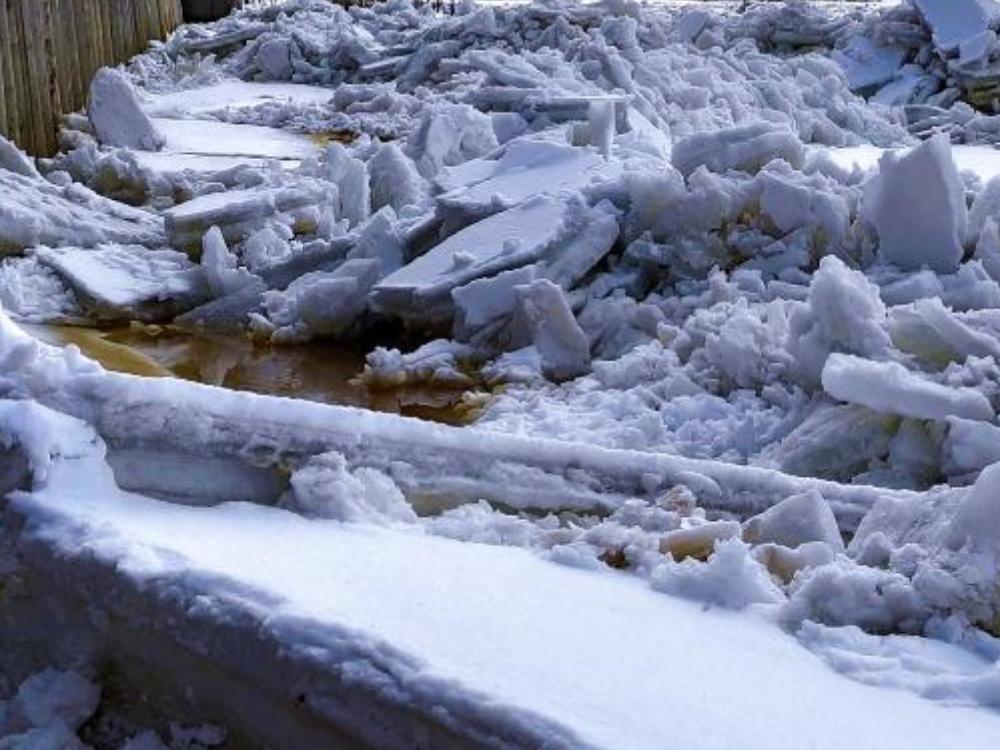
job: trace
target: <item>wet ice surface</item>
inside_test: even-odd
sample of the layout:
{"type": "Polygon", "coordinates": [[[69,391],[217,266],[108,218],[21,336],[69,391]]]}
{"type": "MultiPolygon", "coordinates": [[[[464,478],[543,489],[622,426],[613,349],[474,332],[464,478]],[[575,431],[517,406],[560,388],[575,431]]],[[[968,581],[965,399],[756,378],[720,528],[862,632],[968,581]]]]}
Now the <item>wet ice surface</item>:
{"type": "MultiPolygon", "coordinates": [[[[1000,705],[997,486],[1000,386],[1000,140],[997,5],[991,0],[897,3],[486,4],[442,16],[401,3],[351,11],[303,0],[181,31],[125,68],[99,77],[86,115],[66,118],[63,153],[38,165],[0,142],[0,376],[1,396],[19,398],[4,426],[7,442],[39,440],[44,417],[14,418],[33,399],[99,425],[112,439],[112,463],[133,488],[162,497],[177,466],[177,427],[191,431],[190,484],[211,497],[281,504],[282,512],[239,506],[190,511],[138,496],[74,496],[75,515],[60,508],[74,482],[23,496],[19,512],[38,520],[54,560],[86,535],[153,600],[158,590],[137,558],[172,580],[197,570],[210,582],[190,594],[222,602],[211,575],[260,586],[289,610],[353,632],[349,644],[385,639],[449,684],[438,693],[418,680],[406,701],[499,699],[487,732],[571,744],[655,746],[668,732],[684,732],[684,747],[727,747],[752,735],[755,747],[844,744],[843,715],[853,716],[851,747],[981,745],[1000,705]],[[32,329],[114,369],[162,379],[124,380],[24,340],[10,322],[91,327],[32,329]],[[407,576],[417,561],[440,573],[372,610],[366,594],[407,576]],[[340,404],[471,425],[460,430],[309,403],[340,404]],[[258,550],[258,538],[282,529],[281,564],[258,550]],[[129,548],[88,529],[88,514],[101,514],[129,548]],[[219,525],[235,530],[222,544],[198,544],[219,525]],[[512,676],[536,670],[537,695],[512,676]],[[176,541],[160,527],[176,524],[190,532],[176,541]],[[660,679],[675,671],[692,693],[660,679]],[[233,390],[298,399],[255,399],[233,390]],[[204,392],[179,379],[223,387],[204,392]]],[[[86,453],[80,444],[39,445],[35,462],[86,453]]],[[[85,479],[74,462],[54,471],[85,479]]]]}

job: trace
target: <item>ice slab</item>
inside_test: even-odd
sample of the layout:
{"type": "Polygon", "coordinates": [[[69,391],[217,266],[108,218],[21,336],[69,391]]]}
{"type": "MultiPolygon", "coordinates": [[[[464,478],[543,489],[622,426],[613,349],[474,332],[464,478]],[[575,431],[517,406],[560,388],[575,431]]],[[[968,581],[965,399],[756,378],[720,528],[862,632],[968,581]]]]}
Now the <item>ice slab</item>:
{"type": "Polygon", "coordinates": [[[946,52],[957,48],[961,42],[986,30],[1000,19],[1000,4],[993,0],[913,0],[913,5],[917,8],[932,31],[935,44],[946,52]]]}
{"type": "Polygon", "coordinates": [[[510,145],[498,160],[472,160],[454,168],[442,170],[443,174],[437,180],[449,190],[437,198],[440,205],[448,210],[474,214],[516,205],[542,192],[556,193],[563,189],[580,188],[602,173],[614,170],[616,166],[608,165],[596,151],[557,143],[530,141],[520,141],[510,145]]]}
{"type": "Polygon", "coordinates": [[[39,245],[58,246],[62,245],[91,246],[106,242],[133,243],[153,246],[164,243],[163,220],[154,214],[106,199],[78,184],[61,187],[39,178],[34,178],[0,169],[0,253],[39,245]]]}
{"type": "Polygon", "coordinates": [[[202,236],[214,225],[220,228],[227,242],[239,241],[260,227],[270,218],[279,215],[286,215],[293,219],[296,212],[314,207],[328,199],[327,191],[322,185],[303,182],[285,187],[263,187],[228,191],[203,195],[167,210],[164,214],[166,228],[172,244],[180,248],[189,248],[193,245],[200,246],[202,236]]]}
{"type": "Polygon", "coordinates": [[[197,88],[147,95],[141,103],[142,108],[153,118],[189,119],[193,117],[217,115],[232,109],[249,109],[265,105],[288,106],[326,105],[332,98],[334,93],[332,89],[314,86],[285,83],[258,83],[233,79],[197,88]]]}
{"type": "Polygon", "coordinates": [[[906,51],[903,47],[878,45],[866,36],[854,36],[844,49],[832,51],[831,56],[842,68],[852,91],[859,91],[880,86],[892,80],[905,59],[906,51]]]}
{"type": "Polygon", "coordinates": [[[962,257],[968,217],[964,186],[952,157],[948,136],[942,133],[903,155],[888,151],[879,159],[879,173],[866,184],[862,208],[863,216],[875,226],[879,236],[879,254],[887,261],[903,269],[918,270],[923,266],[940,273],[954,273],[962,257]]]}
{"type": "Polygon", "coordinates": [[[988,399],[980,392],[971,388],[955,388],[939,384],[907,370],[898,363],[867,360],[851,355],[835,353],[830,355],[823,369],[822,381],[825,392],[840,400],[863,405],[877,412],[927,420],[942,420],[952,416],[975,420],[992,421],[995,413],[988,399]]]}
{"type": "MultiPolygon", "coordinates": [[[[162,175],[176,175],[186,171],[202,174],[209,174],[241,167],[266,168],[271,162],[269,158],[246,156],[228,156],[168,152],[153,152],[135,151],[132,155],[140,166],[162,175]]],[[[279,162],[283,169],[290,170],[297,168],[300,164],[298,160],[283,159],[279,162]]]]}
{"type": "Polygon", "coordinates": [[[0,361],[18,361],[17,369],[5,375],[13,387],[51,407],[90,419],[111,447],[118,482],[127,488],[203,503],[206,495],[216,499],[244,499],[270,493],[276,479],[268,478],[262,491],[259,480],[274,472],[287,479],[287,468],[316,454],[336,450],[355,464],[389,472],[412,503],[430,502],[430,507],[487,499],[512,508],[545,510],[615,508],[626,498],[645,495],[644,482],[653,475],[665,482],[691,482],[693,477],[707,478],[721,489],[708,505],[738,513],[757,513],[782,498],[815,488],[829,501],[843,529],[852,529],[879,496],[910,497],[913,493],[799,477],[764,468],[637,451],[608,449],[586,444],[504,434],[481,429],[451,427],[385,414],[225,390],[182,381],[145,379],[104,371],[95,364],[33,340],[0,311],[0,361]],[[584,468],[585,482],[578,482],[578,469],[584,468]],[[184,473],[168,468],[184,465],[184,473]]]}
{"type": "Polygon", "coordinates": [[[478,278],[521,266],[552,256],[552,262],[562,261],[552,274],[560,281],[568,282],[579,276],[578,269],[570,268],[578,259],[573,252],[561,252],[560,245],[581,237],[584,241],[577,249],[580,256],[588,259],[586,270],[609,249],[618,232],[615,225],[613,234],[606,231],[612,219],[605,213],[573,200],[542,195],[483,220],[453,235],[422,256],[382,280],[375,288],[372,302],[377,309],[413,319],[447,319],[452,311],[451,290],[478,278]],[[596,246],[586,246],[589,228],[595,228],[596,246]]]}
{"type": "Polygon", "coordinates": [[[306,135],[260,126],[224,123],[206,120],[181,120],[154,118],[155,127],[165,138],[165,150],[178,153],[218,156],[236,156],[300,160],[318,156],[321,152],[321,147],[306,135]]]}
{"type": "MultiPolygon", "coordinates": [[[[305,519],[283,510],[235,504],[208,509],[172,505],[129,494],[74,490],[15,494],[7,512],[28,523],[20,542],[30,553],[33,566],[86,592],[90,610],[135,620],[134,626],[212,667],[222,667],[246,689],[271,695],[278,710],[302,694],[297,710],[319,721],[336,721],[361,739],[383,747],[405,746],[437,725],[467,747],[500,740],[518,747],[662,748],[664,736],[690,750],[747,747],[776,750],[805,746],[815,749],[989,747],[1000,732],[1000,718],[992,711],[934,703],[904,691],[861,684],[838,675],[787,634],[762,618],[716,609],[655,592],[639,580],[608,571],[583,571],[543,560],[522,549],[457,542],[410,531],[305,519]],[[362,722],[346,696],[365,701],[362,722]],[[136,612],[156,613],[149,619],[136,619],[136,612]]],[[[237,730],[252,724],[253,717],[230,708],[226,718],[237,730]]],[[[166,662],[162,678],[181,680],[166,662]]]]}
{"type": "Polygon", "coordinates": [[[89,314],[101,318],[163,319],[200,303],[208,298],[208,289],[202,269],[192,263],[184,253],[168,250],[150,250],[141,246],[104,245],[91,249],[69,248],[39,249],[36,254],[42,263],[54,269],[75,292],[89,314]]]}

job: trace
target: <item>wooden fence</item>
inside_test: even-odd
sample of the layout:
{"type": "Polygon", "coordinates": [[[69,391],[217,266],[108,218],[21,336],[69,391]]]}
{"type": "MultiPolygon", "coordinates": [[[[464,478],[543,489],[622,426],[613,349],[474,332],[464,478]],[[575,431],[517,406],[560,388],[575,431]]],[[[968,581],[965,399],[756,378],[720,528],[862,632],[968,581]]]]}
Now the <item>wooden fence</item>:
{"type": "Polygon", "coordinates": [[[144,50],[151,39],[162,39],[181,23],[181,0],[0,0],[0,132],[33,154],[46,155],[55,152],[58,120],[63,113],[77,110],[84,105],[91,78],[100,66],[120,63],[144,50]]]}

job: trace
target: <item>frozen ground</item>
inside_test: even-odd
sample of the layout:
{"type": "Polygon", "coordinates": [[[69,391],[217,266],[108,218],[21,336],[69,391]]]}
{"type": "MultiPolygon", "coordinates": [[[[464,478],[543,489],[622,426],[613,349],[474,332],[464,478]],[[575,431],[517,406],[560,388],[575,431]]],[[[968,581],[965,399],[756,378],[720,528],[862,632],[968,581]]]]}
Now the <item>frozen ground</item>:
{"type": "MultiPolygon", "coordinates": [[[[0,488],[5,492],[0,581],[15,648],[0,659],[8,701],[0,711],[0,731],[109,747],[208,746],[309,747],[350,737],[372,745],[652,747],[671,735],[681,747],[983,747],[995,733],[1000,696],[1000,474],[1000,150],[1000,5],[992,0],[809,3],[462,3],[453,16],[399,0],[349,11],[319,0],[295,0],[252,8],[212,25],[185,27],[119,69],[96,76],[86,110],[64,117],[59,155],[34,161],[0,140],[0,488]],[[468,427],[106,372],[78,352],[38,343],[18,325],[126,326],[138,320],[148,334],[217,336],[244,352],[330,341],[364,348],[367,362],[353,387],[367,394],[466,389],[485,407],[468,427]],[[29,700],[44,685],[67,697],[60,711],[34,711],[29,700]]],[[[219,348],[199,363],[200,380],[221,384],[240,357],[219,348]]],[[[116,344],[109,356],[153,376],[166,371],[116,344]]]]}

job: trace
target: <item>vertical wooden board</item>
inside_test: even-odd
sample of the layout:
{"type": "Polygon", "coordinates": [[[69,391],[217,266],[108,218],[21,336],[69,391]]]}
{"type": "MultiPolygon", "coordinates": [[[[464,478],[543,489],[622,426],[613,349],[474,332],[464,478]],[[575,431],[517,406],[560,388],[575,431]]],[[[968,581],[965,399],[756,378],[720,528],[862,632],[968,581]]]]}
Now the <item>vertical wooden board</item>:
{"type": "Polygon", "coordinates": [[[7,112],[7,99],[10,86],[8,82],[10,76],[9,65],[6,58],[6,48],[11,40],[7,29],[6,4],[0,0],[0,134],[12,139],[7,112]]]}
{"type": "Polygon", "coordinates": [[[52,135],[55,119],[53,108],[51,85],[51,41],[49,37],[46,20],[46,7],[37,2],[26,2],[23,7],[29,67],[29,83],[34,104],[34,122],[36,154],[48,154],[54,139],[52,135]]]}
{"type": "Polygon", "coordinates": [[[71,0],[75,10],[75,21],[77,32],[77,58],[79,66],[80,94],[77,107],[82,107],[85,103],[90,81],[96,68],[95,57],[95,27],[93,23],[93,0],[71,0]]]}
{"type": "Polygon", "coordinates": [[[25,4],[31,0],[8,0],[12,47],[11,54],[14,74],[17,120],[17,141],[21,147],[35,153],[37,148],[35,121],[38,116],[34,109],[35,103],[31,93],[30,71],[26,41],[27,37],[25,21],[25,4]]]}
{"type": "Polygon", "coordinates": [[[51,138],[50,145],[54,148],[57,143],[57,135],[59,120],[63,113],[72,107],[70,101],[74,87],[72,83],[75,78],[75,72],[69,59],[67,44],[70,35],[65,28],[65,19],[60,24],[60,14],[63,4],[60,0],[46,0],[40,2],[43,18],[42,34],[47,64],[47,90],[53,114],[53,120],[50,126],[51,138]]]}

